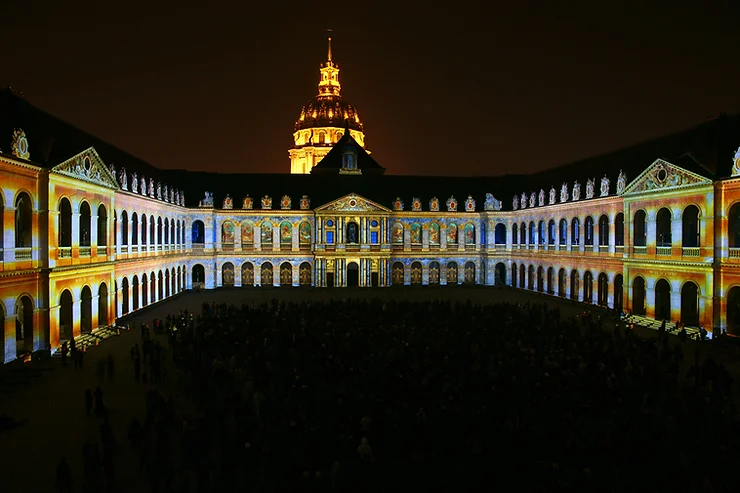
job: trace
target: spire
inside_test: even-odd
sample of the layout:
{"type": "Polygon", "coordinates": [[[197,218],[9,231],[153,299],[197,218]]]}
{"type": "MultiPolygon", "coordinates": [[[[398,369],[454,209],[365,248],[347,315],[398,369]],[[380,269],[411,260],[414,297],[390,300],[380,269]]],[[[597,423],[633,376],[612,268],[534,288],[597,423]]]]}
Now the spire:
{"type": "Polygon", "coordinates": [[[331,43],[332,39],[331,35],[332,31],[330,27],[327,31],[328,44],[327,61],[321,64],[320,73],[321,75],[319,83],[319,97],[325,96],[334,97],[340,96],[341,86],[338,79],[339,69],[337,65],[333,61],[331,43]]]}
{"type": "Polygon", "coordinates": [[[332,29],[328,27],[327,31],[328,35],[328,57],[327,59],[330,64],[332,61],[332,56],[331,43],[332,39],[331,37],[332,29]]]}

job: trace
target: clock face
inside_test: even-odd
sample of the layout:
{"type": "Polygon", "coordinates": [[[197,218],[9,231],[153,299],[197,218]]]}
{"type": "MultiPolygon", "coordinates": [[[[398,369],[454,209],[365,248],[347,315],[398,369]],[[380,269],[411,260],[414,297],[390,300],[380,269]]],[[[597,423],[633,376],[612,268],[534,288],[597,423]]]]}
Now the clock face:
{"type": "Polygon", "coordinates": [[[349,202],[350,207],[355,207],[357,205],[357,201],[355,199],[351,199],[349,202]]]}

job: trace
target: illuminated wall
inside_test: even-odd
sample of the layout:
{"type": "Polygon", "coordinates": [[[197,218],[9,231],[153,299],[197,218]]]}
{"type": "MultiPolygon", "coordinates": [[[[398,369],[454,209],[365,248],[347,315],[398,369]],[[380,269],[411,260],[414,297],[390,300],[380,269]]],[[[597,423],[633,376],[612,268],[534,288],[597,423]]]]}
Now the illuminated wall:
{"type": "Polygon", "coordinates": [[[351,194],[311,209],[309,197],[247,199],[236,208],[229,197],[218,209],[207,196],[198,208],[185,208],[184,198],[141,177],[126,187],[121,173],[116,178],[92,148],[49,170],[9,157],[0,158],[3,236],[0,276],[4,361],[50,347],[188,289],[251,286],[367,286],[473,284],[506,285],[575,301],[612,307],[654,318],[739,332],[740,314],[740,177],[715,182],[658,159],[630,183],[604,184],[600,195],[590,179],[582,198],[577,183],[557,191],[521,194],[510,211],[488,195],[482,211],[471,197],[459,204],[451,196],[444,204],[435,198],[423,205],[415,198],[407,208],[399,198],[390,208],[351,194]]]}

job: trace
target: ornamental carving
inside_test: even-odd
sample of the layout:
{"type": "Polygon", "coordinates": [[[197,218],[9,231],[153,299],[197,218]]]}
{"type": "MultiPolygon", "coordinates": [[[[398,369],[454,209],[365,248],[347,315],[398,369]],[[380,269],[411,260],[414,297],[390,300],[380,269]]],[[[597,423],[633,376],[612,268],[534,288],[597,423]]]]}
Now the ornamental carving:
{"type": "Polygon", "coordinates": [[[165,201],[169,202],[170,200],[168,185],[166,184],[164,184],[163,191],[163,197],[165,201]]]}
{"type": "Polygon", "coordinates": [[[487,211],[497,211],[502,209],[501,201],[497,200],[492,194],[486,192],[485,198],[484,209],[487,211]]]}
{"type": "Polygon", "coordinates": [[[199,207],[205,207],[203,208],[213,207],[214,203],[213,196],[211,192],[206,191],[205,193],[204,191],[204,197],[199,203],[199,207]]]}
{"type": "Polygon", "coordinates": [[[284,195],[281,200],[281,209],[291,209],[292,201],[289,195],[284,195]]]}
{"type": "Polygon", "coordinates": [[[120,171],[120,178],[121,186],[123,190],[128,190],[128,178],[127,173],[125,167],[122,167],[120,171]]]}
{"type": "Polygon", "coordinates": [[[162,191],[161,182],[157,182],[156,189],[156,197],[158,200],[162,200],[162,191]]]}
{"type": "Polygon", "coordinates": [[[576,201],[580,199],[581,185],[580,184],[577,180],[574,184],[572,191],[572,201],[576,201]]]}
{"type": "Polygon", "coordinates": [[[400,197],[397,197],[394,202],[393,205],[393,209],[396,211],[403,211],[404,207],[404,204],[400,197]]]}
{"type": "Polygon", "coordinates": [[[233,199],[229,196],[231,195],[227,194],[223,201],[222,206],[223,209],[233,209],[233,199]]]}
{"type": "Polygon", "coordinates": [[[541,189],[538,196],[538,205],[540,206],[544,206],[545,204],[545,193],[543,189],[541,189]]]}
{"type": "Polygon", "coordinates": [[[621,169],[618,176],[617,185],[617,191],[616,189],[617,194],[621,194],[624,190],[626,186],[626,176],[625,174],[621,169]]]}
{"type": "Polygon", "coordinates": [[[551,188],[549,192],[549,205],[552,205],[556,203],[556,197],[557,193],[554,187],[551,186],[551,188]]]}
{"type": "Polygon", "coordinates": [[[181,205],[180,202],[180,195],[179,190],[177,190],[174,192],[175,202],[176,204],[181,205]]]}
{"type": "Polygon", "coordinates": [[[517,195],[515,195],[512,200],[512,209],[514,210],[518,210],[519,203],[519,199],[517,195]]]}
{"type": "Polygon", "coordinates": [[[25,133],[22,129],[15,129],[13,133],[11,147],[13,155],[18,158],[28,160],[30,156],[28,140],[25,133]]]}
{"type": "Polygon", "coordinates": [[[569,194],[568,193],[568,187],[567,183],[563,183],[561,187],[560,198],[560,203],[564,203],[567,202],[569,194]]]}
{"type": "Polygon", "coordinates": [[[456,212],[457,210],[457,202],[453,195],[451,197],[447,199],[446,204],[448,213],[449,212],[456,212]]]}
{"type": "Polygon", "coordinates": [[[412,197],[412,211],[418,212],[422,210],[421,205],[420,199],[418,197],[414,197],[413,199],[412,197]]]}
{"type": "Polygon", "coordinates": [[[732,174],[731,176],[735,177],[736,176],[740,176],[740,147],[738,147],[738,148],[735,152],[733,159],[733,163],[732,174]]]}
{"type": "Polygon", "coordinates": [[[595,179],[593,178],[589,179],[587,179],[586,188],[586,199],[590,199],[594,197],[595,179]]]}
{"type": "Polygon", "coordinates": [[[521,209],[526,209],[527,205],[527,197],[526,193],[522,193],[521,196],[520,201],[520,205],[521,209]]]}
{"type": "Polygon", "coordinates": [[[242,209],[246,210],[250,210],[253,209],[253,200],[248,194],[247,196],[243,198],[242,209]]]}
{"type": "Polygon", "coordinates": [[[600,197],[604,197],[609,195],[609,191],[610,181],[606,175],[603,175],[605,176],[601,179],[600,192],[600,197]]]}
{"type": "Polygon", "coordinates": [[[429,210],[434,212],[438,212],[439,210],[439,201],[437,197],[434,197],[430,200],[429,205],[429,210]]]}
{"type": "Polygon", "coordinates": [[[465,210],[468,212],[475,212],[476,203],[474,199],[473,199],[471,195],[469,195],[466,200],[465,205],[465,210]]]}
{"type": "Polygon", "coordinates": [[[535,207],[537,198],[535,192],[532,192],[529,199],[529,208],[531,208],[535,207]]]}
{"type": "Polygon", "coordinates": [[[149,194],[148,192],[149,197],[154,198],[155,196],[155,187],[153,178],[150,177],[149,180],[149,194]]]}
{"type": "Polygon", "coordinates": [[[310,200],[308,196],[307,195],[303,195],[300,200],[299,206],[300,205],[300,210],[309,210],[310,208],[310,200]]]}
{"type": "Polygon", "coordinates": [[[138,189],[139,183],[136,172],[132,172],[132,184],[131,191],[134,193],[138,193],[138,189]]]}
{"type": "Polygon", "coordinates": [[[140,180],[140,191],[141,195],[146,195],[147,193],[146,180],[144,176],[142,176],[140,180]]]}
{"type": "Polygon", "coordinates": [[[180,192],[180,205],[184,207],[185,205],[185,195],[184,191],[182,192],[180,192]]]}
{"type": "Polygon", "coordinates": [[[272,199],[270,196],[266,195],[261,199],[261,208],[264,209],[272,209],[272,199]]]}

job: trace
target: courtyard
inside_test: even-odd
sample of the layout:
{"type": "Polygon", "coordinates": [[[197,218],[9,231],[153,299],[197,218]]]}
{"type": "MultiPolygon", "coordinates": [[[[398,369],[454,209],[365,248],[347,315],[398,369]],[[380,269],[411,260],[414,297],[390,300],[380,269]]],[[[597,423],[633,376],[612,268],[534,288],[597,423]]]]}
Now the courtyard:
{"type": "MultiPolygon", "coordinates": [[[[128,353],[133,345],[140,343],[139,325],[186,309],[195,314],[200,313],[202,303],[257,304],[272,300],[320,302],[353,298],[375,298],[411,301],[448,300],[458,303],[470,302],[475,304],[545,302],[552,306],[560,306],[562,317],[581,316],[587,311],[604,314],[603,309],[534,293],[502,287],[401,287],[403,288],[314,289],[292,288],[238,288],[188,292],[146,308],[121,319],[122,323],[137,327],[87,350],[83,369],[77,371],[71,361],[64,367],[61,358],[23,365],[22,373],[28,375],[26,384],[3,388],[0,397],[0,414],[5,413],[24,424],[0,434],[0,446],[5,450],[0,472],[3,476],[3,492],[53,491],[56,467],[61,457],[66,457],[75,480],[75,491],[80,491],[82,479],[82,447],[86,440],[100,441],[100,420],[85,414],[84,391],[101,386],[118,449],[115,471],[121,491],[143,491],[147,486],[146,478],[139,476],[137,461],[128,442],[126,429],[132,418],[143,419],[145,412],[145,391],[153,386],[173,397],[180,411],[187,410],[187,403],[180,397],[176,374],[168,373],[162,384],[154,385],[135,382],[133,376],[133,363],[128,353]],[[112,379],[98,371],[99,363],[110,356],[115,361],[115,372],[112,379]]],[[[693,363],[696,354],[701,360],[711,354],[721,359],[736,378],[740,373],[740,365],[732,353],[718,352],[712,344],[689,342],[686,346],[686,364],[693,363]]],[[[655,337],[655,330],[639,326],[634,329],[642,337],[655,337]]],[[[17,365],[10,365],[0,370],[7,373],[21,371],[17,365]]],[[[164,344],[164,336],[152,335],[164,344]]]]}

